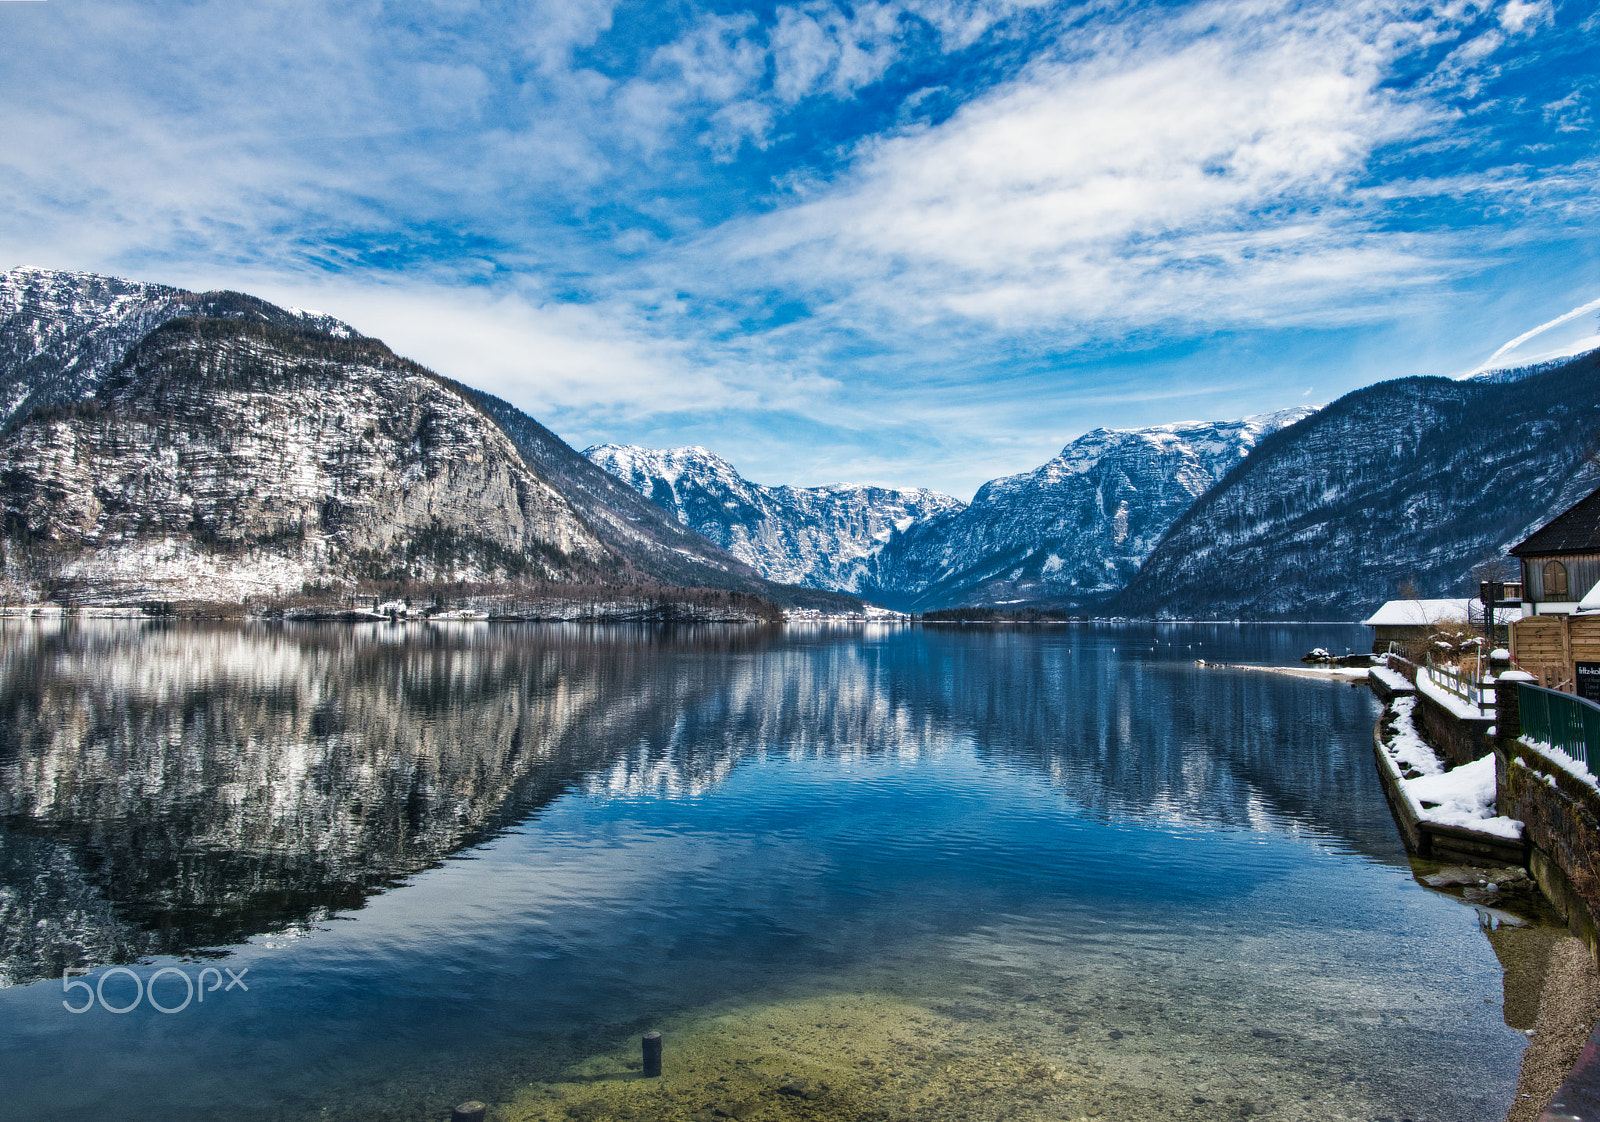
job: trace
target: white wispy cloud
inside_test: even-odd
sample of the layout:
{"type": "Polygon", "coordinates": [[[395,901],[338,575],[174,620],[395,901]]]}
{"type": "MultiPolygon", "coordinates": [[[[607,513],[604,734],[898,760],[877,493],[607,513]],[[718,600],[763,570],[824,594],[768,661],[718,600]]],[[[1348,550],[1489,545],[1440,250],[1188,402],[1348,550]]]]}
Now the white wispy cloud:
{"type": "Polygon", "coordinates": [[[1550,0],[1509,0],[1500,11],[1498,17],[1500,25],[1513,35],[1554,23],[1554,7],[1550,0]]]}
{"type": "Polygon", "coordinates": [[[1589,318],[1600,312],[1599,297],[1522,333],[1502,345],[1487,359],[1464,376],[1536,363],[1583,353],[1600,348],[1600,324],[1589,318]]]}
{"type": "Polygon", "coordinates": [[[840,97],[880,79],[895,57],[903,8],[879,3],[860,4],[847,12],[832,3],[813,3],[779,9],[776,27],[769,34],[775,69],[773,92],[782,101],[793,104],[821,89],[840,97]]]}
{"type": "Polygon", "coordinates": [[[1327,332],[1439,309],[1473,277],[1542,237],[1581,237],[1598,210],[1592,147],[1594,74],[1527,105],[1525,120],[1545,130],[1516,144],[1481,144],[1483,122],[1508,109],[1475,99],[1504,75],[1536,63],[1535,42],[1581,35],[1548,0],[1463,0],[1421,9],[1392,0],[1212,0],[1173,6],[1114,0],[794,0],[769,11],[685,7],[644,21],[612,0],[421,0],[409,6],[307,6],[294,0],[153,5],[77,0],[73,4],[0,6],[0,246],[17,262],[86,267],[182,284],[218,283],[327,308],[447,374],[487,387],[575,434],[669,417],[741,417],[748,448],[787,462],[759,432],[804,425],[821,458],[878,465],[872,445],[900,448],[907,480],[931,464],[974,479],[986,458],[1018,471],[1086,426],[1172,420],[1170,415],[1091,417],[1069,405],[1127,401],[1212,416],[1244,393],[1230,374],[1104,388],[1092,366],[1062,356],[1298,328],[1327,332]],[[851,104],[873,100],[874,135],[847,127],[851,104]]]}
{"type": "MultiPolygon", "coordinates": [[[[716,233],[709,254],[772,271],[826,303],[873,309],[897,322],[933,323],[955,315],[1010,328],[1049,323],[1085,326],[1185,322],[1210,324],[1351,322],[1394,313],[1394,301],[1471,267],[1457,236],[1391,231],[1369,176],[1380,151],[1440,134],[1454,114],[1437,96],[1398,93],[1390,83],[1396,61],[1462,32],[1465,25],[1445,17],[1405,20],[1387,3],[1325,7],[1257,2],[1221,2],[1137,22],[1086,28],[1094,49],[1063,43],[1073,57],[1039,61],[1010,83],[969,104],[942,125],[867,141],[848,175],[813,196],[716,233]]],[[[1506,39],[1496,27],[1446,57],[1452,91],[1506,39]]],[[[1501,20],[1526,29],[1536,17],[1519,14],[1501,20]]]]}

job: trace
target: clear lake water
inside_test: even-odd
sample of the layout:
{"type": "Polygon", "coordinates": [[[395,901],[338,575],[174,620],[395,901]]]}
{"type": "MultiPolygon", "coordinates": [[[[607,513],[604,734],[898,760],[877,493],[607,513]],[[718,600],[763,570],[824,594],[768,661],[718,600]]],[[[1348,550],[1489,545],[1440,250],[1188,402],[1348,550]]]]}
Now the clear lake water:
{"type": "Polygon", "coordinates": [[[167,1118],[439,1120],[464,1099],[488,1101],[491,1120],[1034,1119],[1500,1119],[1510,1101],[1525,1037],[1505,1022],[1503,972],[1476,908],[1418,885],[1376,777],[1371,747],[1378,705],[1365,688],[1268,672],[1316,646],[1363,649],[1365,629],[1330,625],[1072,625],[1029,627],[164,626],[88,621],[0,626],[0,1077],[6,1117],[99,1120],[167,1118]],[[638,1036],[664,1033],[664,1076],[642,1078],[638,1036]]]}

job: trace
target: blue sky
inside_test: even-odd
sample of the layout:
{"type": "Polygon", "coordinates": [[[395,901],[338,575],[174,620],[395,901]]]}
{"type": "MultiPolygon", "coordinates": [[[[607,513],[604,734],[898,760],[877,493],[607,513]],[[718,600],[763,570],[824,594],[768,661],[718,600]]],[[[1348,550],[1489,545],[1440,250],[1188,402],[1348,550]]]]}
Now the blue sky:
{"type": "Polygon", "coordinates": [[[1023,0],[750,3],[422,0],[346,3],[203,0],[155,4],[46,0],[0,3],[0,264],[94,270],[191,287],[230,287],[338,315],[442,372],[508,397],[574,443],[705,444],[760,482],[870,481],[935,487],[965,498],[985,479],[1034,467],[1084,430],[1227,417],[1324,402],[1364,383],[1407,374],[1455,375],[1580,347],[1600,330],[1600,6],[1547,0],[1412,5],[1380,1],[1061,4],[1023,0]]]}

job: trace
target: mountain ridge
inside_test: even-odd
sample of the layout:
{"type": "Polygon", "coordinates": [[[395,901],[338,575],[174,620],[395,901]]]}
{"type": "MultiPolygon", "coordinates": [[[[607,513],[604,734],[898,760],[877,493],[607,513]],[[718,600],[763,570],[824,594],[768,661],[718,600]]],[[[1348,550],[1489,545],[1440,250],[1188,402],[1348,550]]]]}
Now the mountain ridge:
{"type": "Polygon", "coordinates": [[[729,461],[698,445],[654,450],[631,445],[606,444],[587,447],[582,454],[668,514],[758,569],[769,579],[858,594],[870,576],[870,558],[898,528],[964,505],[937,491],[842,483],[811,487],[761,485],[742,478],[729,461]]]}
{"type": "Polygon", "coordinates": [[[285,309],[237,292],[200,293],[104,277],[24,268],[0,275],[0,387],[11,388],[0,445],[0,513],[7,536],[4,565],[11,590],[46,587],[59,597],[81,603],[158,599],[222,601],[379,581],[553,581],[590,587],[705,588],[830,611],[860,608],[853,598],[777,585],[638,499],[519,409],[409,361],[331,316],[285,309]]]}
{"type": "Polygon", "coordinates": [[[185,316],[247,319],[284,326],[302,327],[341,338],[354,338],[361,334],[348,324],[324,313],[280,308],[254,296],[226,290],[197,293],[171,286],[85,273],[20,266],[0,274],[0,432],[35,408],[86,399],[138,341],[166,321],[185,316]]]}
{"type": "Polygon", "coordinates": [[[1027,603],[1075,610],[1092,609],[1119,590],[1143,562],[1172,521],[1265,436],[1312,414],[1312,409],[1296,408],[1234,420],[1174,423],[1143,428],[1093,430],[1068,443],[1057,456],[1029,472],[997,478],[981,487],[968,507],[936,523],[911,527],[888,543],[880,555],[877,588],[896,597],[898,607],[919,611],[982,604],[1027,603]]]}
{"type": "Polygon", "coordinates": [[[988,481],[968,504],[928,489],[846,484],[809,487],[755,485],[708,449],[595,445],[581,453],[507,401],[414,364],[332,316],[280,307],[238,292],[209,292],[27,267],[0,274],[0,502],[6,578],[79,602],[195,592],[227,598],[374,581],[563,582],[572,588],[692,586],[828,610],[849,610],[861,595],[902,610],[1025,605],[1084,614],[1171,618],[1332,618],[1358,615],[1412,578],[1436,593],[1459,591],[1477,561],[1501,557],[1505,547],[1600,483],[1600,352],[1467,379],[1409,378],[1362,387],[1321,410],[1293,409],[1234,420],[1088,431],[1036,469],[988,481]]]}
{"type": "Polygon", "coordinates": [[[729,461],[698,445],[664,450],[612,444],[587,448],[583,454],[671,515],[748,561],[770,578],[841,588],[899,609],[916,611],[1000,601],[1092,606],[1118,591],[1174,518],[1267,434],[1311,414],[1304,408],[1230,421],[1182,422],[1140,429],[1096,429],[1067,444],[1058,455],[1034,470],[986,482],[969,505],[935,491],[842,484],[808,488],[760,485],[743,478],[729,461]]]}
{"type": "Polygon", "coordinates": [[[1503,562],[1505,548],[1600,484],[1592,453],[1600,421],[1600,351],[1516,379],[1491,381],[1420,377],[1390,381],[1352,391],[1299,425],[1272,435],[1178,519],[1111,608],[1120,614],[1166,618],[1356,618],[1394,595],[1402,582],[1414,582],[1429,596],[1476,592],[1471,570],[1481,562],[1503,562]]]}

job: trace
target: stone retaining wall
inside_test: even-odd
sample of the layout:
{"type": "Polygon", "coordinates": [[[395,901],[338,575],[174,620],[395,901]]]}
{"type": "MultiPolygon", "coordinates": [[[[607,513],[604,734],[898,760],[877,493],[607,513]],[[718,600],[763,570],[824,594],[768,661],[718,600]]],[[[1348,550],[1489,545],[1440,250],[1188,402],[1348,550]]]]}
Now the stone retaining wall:
{"type": "MultiPolygon", "coordinates": [[[[1495,749],[1494,740],[1487,731],[1493,724],[1493,716],[1479,720],[1463,719],[1428,696],[1417,686],[1417,705],[1412,715],[1419,732],[1428,743],[1454,767],[1482,758],[1495,749]]],[[[1420,666],[1399,656],[1390,656],[1387,662],[1388,669],[1398,673],[1415,687],[1418,681],[1420,666]]],[[[1389,700],[1388,691],[1374,685],[1381,698],[1389,700]]]]}
{"type": "Polygon", "coordinates": [[[1563,915],[1573,933],[1583,939],[1600,961],[1600,936],[1594,916],[1600,915],[1600,793],[1517,740],[1502,738],[1496,752],[1500,813],[1520,819],[1525,824],[1525,838],[1533,847],[1529,868],[1549,902],[1563,915]]]}
{"type": "Polygon", "coordinates": [[[1564,916],[1572,933],[1583,939],[1600,964],[1600,933],[1595,918],[1600,915],[1600,791],[1522,742],[1516,678],[1527,680],[1532,676],[1517,672],[1502,674],[1496,688],[1499,723],[1496,751],[1498,812],[1522,820],[1525,826],[1525,839],[1532,847],[1529,869],[1549,902],[1564,916]]]}
{"type": "Polygon", "coordinates": [[[1455,767],[1483,758],[1495,750],[1495,741],[1487,732],[1493,725],[1493,717],[1477,720],[1461,718],[1431,698],[1419,687],[1413,717],[1419,732],[1428,743],[1455,767]]]}

